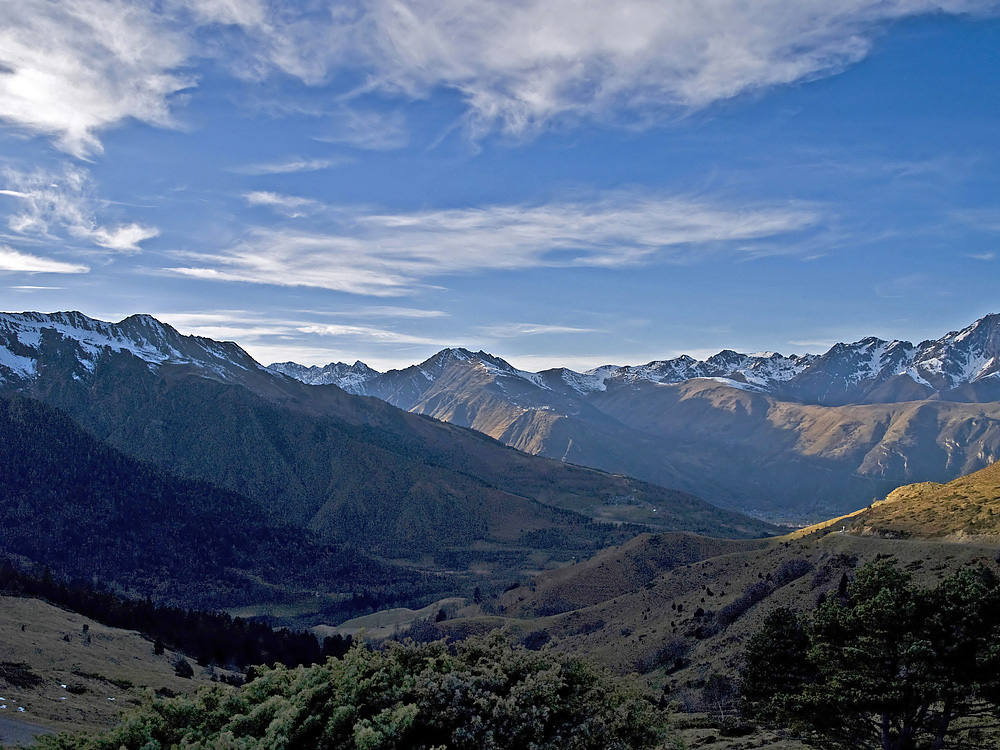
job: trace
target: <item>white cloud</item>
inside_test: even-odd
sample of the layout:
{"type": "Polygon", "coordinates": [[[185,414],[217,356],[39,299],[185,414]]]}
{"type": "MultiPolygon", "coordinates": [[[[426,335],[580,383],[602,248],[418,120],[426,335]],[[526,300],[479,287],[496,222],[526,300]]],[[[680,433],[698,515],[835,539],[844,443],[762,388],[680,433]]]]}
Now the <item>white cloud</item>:
{"type": "MultiPolygon", "coordinates": [[[[254,82],[280,71],[313,86],[323,86],[348,68],[367,79],[359,91],[423,98],[443,88],[457,92],[465,102],[474,133],[498,129],[519,136],[545,127],[554,121],[587,118],[647,126],[661,117],[743,94],[836,72],[868,55],[873,39],[888,22],[924,14],[995,12],[998,0],[577,0],[369,0],[363,3],[285,3],[257,0],[4,0],[0,42],[0,119],[27,132],[51,135],[62,149],[82,158],[101,149],[100,132],[131,118],[158,126],[174,126],[172,109],[177,93],[195,85],[198,59],[215,58],[236,77],[254,82]]],[[[366,148],[387,148],[406,143],[401,119],[341,113],[331,116],[331,138],[366,148]]]]}
{"type": "Polygon", "coordinates": [[[87,266],[69,263],[27,254],[5,245],[0,245],[0,272],[47,273],[54,273],[75,274],[86,273],[90,270],[87,266]]]}
{"type": "Polygon", "coordinates": [[[184,334],[200,336],[220,340],[232,340],[242,344],[248,342],[255,343],[266,340],[295,338],[300,322],[274,319],[249,310],[216,310],[214,311],[195,311],[156,313],[154,317],[176,328],[184,334]]]}
{"type": "Polygon", "coordinates": [[[52,135],[61,148],[79,157],[101,150],[98,132],[129,117],[160,126],[171,126],[170,97],[193,83],[189,75],[179,70],[189,54],[188,43],[182,34],[167,28],[147,4],[115,0],[13,0],[2,3],[4,20],[0,30],[0,119],[33,133],[52,135]]]}
{"type": "Polygon", "coordinates": [[[592,200],[532,206],[506,205],[393,214],[358,212],[333,216],[333,230],[311,231],[256,227],[236,246],[217,254],[187,254],[188,265],[166,269],[174,273],[204,279],[324,288],[358,294],[389,296],[406,294],[433,276],[542,267],[595,266],[616,267],[658,260],[689,262],[709,251],[726,249],[745,254],[770,252],[760,241],[813,228],[821,217],[813,210],[799,206],[734,208],[685,199],[642,196],[629,193],[617,193],[592,200]]]}
{"type": "Polygon", "coordinates": [[[484,0],[385,0],[373,4],[370,33],[374,41],[372,66],[375,85],[421,97],[441,86],[459,91],[468,104],[473,127],[481,132],[496,127],[513,134],[529,132],[560,118],[637,119],[647,123],[659,113],[700,107],[745,93],[836,72],[868,54],[872,39],[887,21],[938,11],[957,13],[997,10],[996,0],[644,0],[517,0],[501,3],[484,0]]]}
{"type": "MultiPolygon", "coordinates": [[[[231,339],[240,342],[248,341],[255,343],[278,339],[301,341],[300,333],[327,337],[337,337],[363,339],[369,343],[437,344],[434,340],[372,326],[348,324],[330,324],[306,320],[298,320],[265,315],[251,310],[212,310],[157,313],[154,317],[177,328],[184,333],[219,339],[231,339]]],[[[365,318],[364,307],[351,313],[358,318],[365,318]]]]}
{"type": "Polygon", "coordinates": [[[326,314],[338,316],[352,316],[360,318],[380,317],[385,318],[414,318],[419,319],[449,317],[449,314],[443,311],[393,306],[365,306],[343,311],[332,312],[326,314]]]}
{"type": "Polygon", "coordinates": [[[232,170],[240,174],[255,175],[284,174],[322,170],[337,166],[344,163],[344,159],[310,159],[292,158],[284,161],[243,166],[232,170]]]}
{"type": "Polygon", "coordinates": [[[263,206],[271,208],[291,218],[299,218],[307,215],[322,207],[321,203],[313,199],[286,195],[265,191],[255,191],[242,195],[250,206],[263,206]]]}
{"type": "Polygon", "coordinates": [[[135,252],[140,250],[139,243],[159,235],[159,229],[144,226],[134,223],[124,225],[120,225],[109,229],[100,227],[84,228],[77,228],[77,236],[89,238],[95,244],[101,247],[122,252],[135,252]]]}
{"type": "Polygon", "coordinates": [[[316,139],[323,142],[342,143],[361,149],[374,150],[388,150],[401,148],[407,145],[408,139],[407,123],[401,112],[383,113],[346,108],[338,111],[329,117],[329,133],[316,139]]]}
{"type": "Polygon", "coordinates": [[[808,349],[811,352],[825,352],[835,345],[838,341],[834,339],[809,339],[805,340],[788,340],[788,344],[795,347],[808,349]]]}
{"type": "Polygon", "coordinates": [[[43,170],[27,173],[7,169],[0,173],[0,179],[13,188],[3,189],[2,194],[16,198],[20,203],[20,211],[7,216],[8,225],[13,232],[20,234],[56,237],[62,232],[75,239],[87,241],[95,246],[119,252],[137,252],[141,250],[140,243],[159,235],[159,229],[134,223],[107,225],[98,222],[96,215],[106,205],[93,196],[94,189],[88,174],[79,168],[67,167],[61,172],[48,172],[43,170]]]}
{"type": "Polygon", "coordinates": [[[311,324],[302,326],[297,329],[303,333],[332,337],[361,339],[368,343],[418,344],[435,345],[439,344],[438,340],[403,333],[387,329],[368,326],[332,324],[311,324]]]}
{"type": "Polygon", "coordinates": [[[572,334],[595,333],[597,329],[568,326],[522,323],[486,327],[481,330],[485,335],[496,338],[510,338],[524,336],[555,334],[572,334]]]}
{"type": "Polygon", "coordinates": [[[963,225],[968,226],[980,231],[991,233],[996,233],[1000,232],[1000,209],[994,208],[981,208],[979,209],[971,209],[955,210],[950,212],[950,217],[963,225]]]}

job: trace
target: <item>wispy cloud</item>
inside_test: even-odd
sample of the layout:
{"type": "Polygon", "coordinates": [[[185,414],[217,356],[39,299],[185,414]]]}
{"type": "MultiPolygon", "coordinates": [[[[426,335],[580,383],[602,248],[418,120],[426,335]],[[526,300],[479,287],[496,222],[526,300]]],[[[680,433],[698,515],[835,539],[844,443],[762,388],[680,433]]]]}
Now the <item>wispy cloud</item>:
{"type": "Polygon", "coordinates": [[[86,273],[91,269],[84,265],[69,263],[24,253],[5,245],[0,245],[0,272],[45,273],[77,274],[86,273]]]}
{"type": "Polygon", "coordinates": [[[978,209],[971,209],[955,210],[950,212],[950,217],[962,224],[984,232],[993,233],[1000,232],[1000,209],[996,208],[982,208],[978,209]]]}
{"type": "Polygon", "coordinates": [[[406,120],[401,112],[390,112],[386,113],[345,108],[328,116],[327,134],[316,138],[321,142],[342,143],[361,149],[374,150],[387,150],[401,148],[407,145],[409,139],[406,120]]]}
{"type": "Polygon", "coordinates": [[[595,333],[598,329],[558,325],[533,324],[529,323],[514,323],[502,325],[485,327],[481,329],[484,335],[495,338],[512,338],[526,336],[553,334],[576,334],[595,333]]]}
{"type": "Polygon", "coordinates": [[[752,3],[736,0],[528,0],[515,3],[496,3],[485,0],[399,0],[374,3],[372,11],[373,75],[379,86],[420,96],[442,86],[458,91],[467,103],[473,128],[480,131],[496,128],[517,135],[542,128],[556,119],[582,117],[650,124],[655,113],[702,107],[740,94],[836,72],[868,55],[873,38],[885,22],[932,12],[958,13],[997,10],[993,0],[762,0],[752,3]]]}
{"type": "Polygon", "coordinates": [[[808,349],[813,352],[826,352],[838,342],[834,339],[807,339],[805,340],[791,340],[786,342],[791,346],[808,349]]]}
{"type": "Polygon", "coordinates": [[[987,252],[983,253],[978,253],[968,254],[967,257],[971,259],[985,262],[994,260],[996,257],[996,253],[992,252],[987,252]]]}
{"type": "Polygon", "coordinates": [[[53,136],[62,149],[80,157],[102,150],[98,132],[129,117],[160,126],[171,126],[170,99],[176,93],[192,85],[193,79],[180,69],[189,54],[188,40],[179,31],[168,28],[148,4],[121,0],[22,0],[4,5],[4,22],[0,26],[0,119],[30,132],[53,136]]]}
{"type": "Polygon", "coordinates": [[[287,160],[276,162],[239,166],[232,171],[242,174],[253,175],[286,174],[302,172],[317,171],[328,169],[343,164],[345,159],[311,159],[291,158],[287,160]]]}
{"type": "Polygon", "coordinates": [[[361,318],[370,318],[374,317],[381,318],[420,319],[450,317],[448,313],[443,311],[393,306],[365,306],[349,310],[327,313],[328,315],[345,316],[351,316],[361,318]]]}
{"type": "Polygon", "coordinates": [[[298,330],[303,333],[319,335],[329,337],[358,339],[370,343],[417,344],[439,345],[439,341],[430,338],[403,333],[387,329],[368,326],[331,324],[314,324],[301,326],[298,330]]]}
{"type": "Polygon", "coordinates": [[[925,299],[950,296],[954,293],[945,280],[923,273],[914,273],[888,279],[875,284],[874,291],[880,297],[886,299],[925,299]]]}
{"type": "Polygon", "coordinates": [[[322,207],[321,203],[313,199],[264,191],[257,191],[243,194],[243,198],[252,206],[262,206],[270,208],[292,218],[299,218],[310,214],[322,207]]]}
{"type": "Polygon", "coordinates": [[[94,188],[87,172],[81,169],[67,166],[60,172],[45,171],[23,172],[7,169],[0,172],[0,178],[7,186],[0,193],[18,200],[19,210],[7,216],[8,227],[16,234],[58,237],[64,233],[73,239],[85,241],[95,246],[113,251],[132,253],[140,251],[140,243],[159,235],[158,229],[136,223],[106,224],[98,222],[97,214],[108,205],[94,196],[94,188]]]}
{"type": "MultiPolygon", "coordinates": [[[[410,344],[437,344],[434,339],[399,332],[387,328],[357,324],[331,324],[312,320],[270,316],[249,310],[208,310],[158,313],[153,316],[185,333],[219,339],[231,339],[239,342],[258,343],[278,340],[301,341],[301,334],[350,339],[371,344],[397,343],[410,344]]],[[[361,310],[352,313],[357,319],[366,317],[361,310]]]]}
{"type": "Polygon", "coordinates": [[[222,254],[187,254],[188,264],[166,269],[172,273],[206,279],[321,288],[377,296],[390,296],[408,293],[431,277],[494,270],[581,266],[619,267],[658,260],[689,262],[709,252],[726,250],[746,254],[775,251],[762,245],[760,241],[813,228],[821,219],[816,210],[799,206],[761,206],[734,208],[686,199],[649,197],[628,193],[617,193],[590,200],[531,206],[506,205],[406,213],[340,213],[330,218],[334,228],[324,231],[256,227],[239,243],[222,254]]]}
{"type": "Polygon", "coordinates": [[[252,343],[272,339],[290,339],[295,337],[300,321],[276,319],[251,310],[211,310],[205,311],[165,312],[153,314],[156,318],[175,327],[184,334],[201,336],[221,340],[233,340],[239,343],[252,343]]]}

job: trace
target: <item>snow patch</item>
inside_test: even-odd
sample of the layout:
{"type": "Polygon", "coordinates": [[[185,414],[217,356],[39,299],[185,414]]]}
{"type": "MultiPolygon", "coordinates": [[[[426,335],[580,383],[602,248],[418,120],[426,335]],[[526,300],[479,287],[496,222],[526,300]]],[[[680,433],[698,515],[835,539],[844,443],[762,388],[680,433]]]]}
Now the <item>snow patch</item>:
{"type": "Polygon", "coordinates": [[[0,367],[8,369],[14,372],[14,374],[21,378],[30,378],[36,376],[36,365],[35,361],[27,357],[17,355],[13,353],[5,347],[0,347],[0,367]]]}

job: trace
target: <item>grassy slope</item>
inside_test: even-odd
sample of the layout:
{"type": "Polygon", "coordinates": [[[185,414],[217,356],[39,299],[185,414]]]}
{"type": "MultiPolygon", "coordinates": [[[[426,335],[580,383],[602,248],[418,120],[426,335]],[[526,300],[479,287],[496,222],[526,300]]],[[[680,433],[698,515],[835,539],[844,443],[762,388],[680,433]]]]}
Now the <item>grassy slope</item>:
{"type": "Polygon", "coordinates": [[[0,662],[26,663],[42,683],[30,688],[16,688],[0,679],[0,696],[4,697],[11,717],[62,730],[72,731],[112,726],[123,711],[139,702],[147,689],[167,688],[177,693],[190,693],[210,681],[208,671],[191,662],[196,672],[192,680],[175,676],[173,664],[178,655],[168,650],[161,656],[154,655],[153,644],[135,632],[110,628],[77,614],[60,609],[36,599],[0,597],[0,662]],[[77,695],[61,688],[62,684],[84,690],[77,695]],[[89,642],[83,632],[84,625],[88,626],[89,642]],[[18,705],[26,708],[24,713],[15,711],[18,705]]]}
{"type": "Polygon", "coordinates": [[[662,574],[675,568],[712,557],[761,548],[769,543],[764,540],[736,540],[716,539],[693,534],[666,533],[657,535],[643,534],[620,546],[605,550],[589,559],[540,574],[529,589],[517,589],[504,596],[505,614],[550,612],[554,613],[587,607],[639,589],[662,574]]]}
{"type": "Polygon", "coordinates": [[[925,538],[1000,537],[1000,463],[996,463],[979,471],[944,484],[925,482],[901,487],[890,494],[886,499],[859,513],[852,519],[854,528],[870,533],[882,535],[925,538]]]}

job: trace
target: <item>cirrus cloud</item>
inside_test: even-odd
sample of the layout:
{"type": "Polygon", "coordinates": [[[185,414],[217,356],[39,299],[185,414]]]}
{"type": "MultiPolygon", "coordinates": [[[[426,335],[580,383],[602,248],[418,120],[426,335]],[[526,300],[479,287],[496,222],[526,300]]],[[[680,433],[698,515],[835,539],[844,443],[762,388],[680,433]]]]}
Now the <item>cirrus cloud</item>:
{"type": "Polygon", "coordinates": [[[27,254],[5,245],[0,244],[0,272],[43,273],[51,273],[74,274],[86,273],[90,270],[87,266],[59,261],[48,258],[27,254]]]}
{"type": "Polygon", "coordinates": [[[3,170],[0,177],[8,187],[0,190],[0,194],[16,199],[20,205],[20,210],[7,216],[8,227],[18,235],[35,235],[52,238],[64,232],[70,237],[88,242],[98,247],[119,252],[133,253],[141,250],[140,243],[159,235],[159,229],[132,222],[121,224],[103,224],[98,221],[97,215],[107,204],[94,197],[94,188],[88,173],[78,168],[67,166],[60,172],[41,170],[30,172],[20,172],[10,169],[3,170]]]}
{"type": "Polygon", "coordinates": [[[546,267],[619,267],[660,260],[688,263],[709,252],[728,250],[744,255],[773,253],[766,243],[767,239],[814,228],[821,218],[815,209],[799,206],[765,206],[734,208],[681,198],[660,198],[617,192],[592,200],[531,206],[505,205],[405,213],[337,212],[330,219],[333,228],[316,229],[254,228],[241,242],[221,253],[186,254],[190,264],[164,269],[175,274],[211,280],[325,288],[350,293],[378,296],[405,295],[435,276],[546,267]]]}

